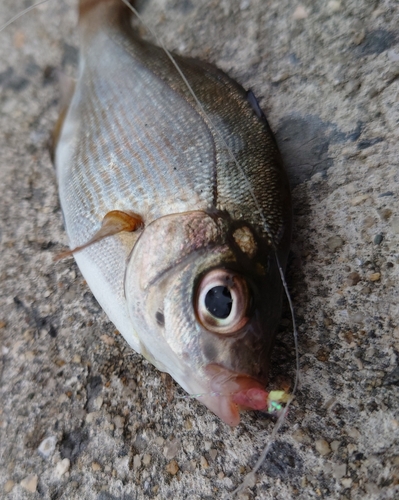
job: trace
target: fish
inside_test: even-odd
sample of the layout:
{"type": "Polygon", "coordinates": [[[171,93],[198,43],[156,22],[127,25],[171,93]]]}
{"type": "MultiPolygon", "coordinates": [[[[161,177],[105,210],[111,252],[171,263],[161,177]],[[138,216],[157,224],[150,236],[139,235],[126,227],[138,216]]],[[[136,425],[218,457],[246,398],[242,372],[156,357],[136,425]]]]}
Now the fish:
{"type": "Polygon", "coordinates": [[[281,314],[283,284],[280,273],[286,266],[292,231],[292,214],[290,188],[277,145],[266,118],[253,94],[211,64],[179,55],[170,56],[163,48],[141,38],[131,22],[132,12],[121,0],[80,0],[78,29],[80,37],[79,75],[55,128],[53,157],[56,169],[61,207],[71,250],[82,274],[100,305],[130,346],[163,372],[168,373],[189,395],[193,395],[229,426],[239,425],[241,411],[265,408],[273,344],[281,314]]]}

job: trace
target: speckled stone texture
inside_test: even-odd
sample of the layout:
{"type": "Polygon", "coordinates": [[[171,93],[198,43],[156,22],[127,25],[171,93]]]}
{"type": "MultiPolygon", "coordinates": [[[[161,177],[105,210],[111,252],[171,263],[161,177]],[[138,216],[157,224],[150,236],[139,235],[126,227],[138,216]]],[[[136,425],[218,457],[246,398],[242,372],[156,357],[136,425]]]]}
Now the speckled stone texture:
{"type": "MultiPolygon", "coordinates": [[[[399,498],[399,173],[398,168],[399,102],[399,8],[396,0],[305,0],[297,3],[289,0],[144,0],[142,15],[172,50],[214,62],[257,95],[281,148],[293,186],[295,228],[288,278],[298,320],[301,373],[301,387],[287,419],[253,485],[242,493],[240,499],[390,499],[399,498]]],[[[0,497],[7,499],[69,499],[106,500],[227,498],[255,463],[274,425],[273,419],[261,413],[247,413],[238,427],[232,430],[194,400],[176,399],[181,390],[127,346],[98,306],[72,259],[54,263],[52,257],[66,245],[55,176],[46,145],[56,119],[60,93],[55,70],[74,75],[77,61],[76,1],[53,0],[33,11],[0,33],[0,182],[0,336],[1,340],[0,433],[0,497]]],[[[294,353],[289,314],[285,306],[275,352],[271,383],[277,388],[294,379],[294,353]]],[[[3,0],[0,7],[0,22],[5,22],[28,5],[29,1],[3,0]]]]}

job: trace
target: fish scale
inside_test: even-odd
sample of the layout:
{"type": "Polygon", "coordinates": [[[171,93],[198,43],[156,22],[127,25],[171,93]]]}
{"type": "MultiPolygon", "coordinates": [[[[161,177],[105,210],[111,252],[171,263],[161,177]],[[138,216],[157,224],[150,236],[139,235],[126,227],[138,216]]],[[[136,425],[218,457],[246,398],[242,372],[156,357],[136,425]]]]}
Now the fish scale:
{"type": "Polygon", "coordinates": [[[276,144],[265,119],[252,95],[218,69],[208,64],[179,56],[173,57],[190,85],[185,82],[164,50],[139,38],[130,25],[130,11],[118,0],[81,0],[79,25],[81,40],[79,77],[59,134],[55,155],[61,203],[71,247],[86,246],[74,254],[80,269],[98,301],[130,345],[160,369],[169,373],[189,394],[225,394],[219,398],[203,397],[198,398],[230,425],[238,424],[242,400],[251,407],[250,391],[266,401],[265,391],[273,342],[280,314],[282,285],[277,262],[285,266],[291,234],[291,208],[289,187],[276,144]],[[128,218],[133,211],[143,224],[128,225],[135,230],[127,234],[118,224],[104,239],[96,238],[108,215],[122,213],[128,218]],[[209,297],[230,297],[231,309],[228,316],[218,317],[218,308],[205,299],[209,297]],[[214,287],[224,290],[223,294],[211,294],[214,287]]]}
{"type": "Polygon", "coordinates": [[[107,48],[117,63],[115,74],[122,74],[126,82],[116,96],[114,81],[101,77],[106,70],[107,60],[93,67],[92,61],[97,61],[97,54],[89,54],[80,80],[84,82],[82,94],[72,101],[69,115],[77,114],[76,118],[71,119],[83,124],[90,123],[88,129],[74,131],[76,135],[82,137],[75,142],[76,153],[76,160],[64,162],[61,156],[57,161],[59,173],[73,179],[81,186],[79,191],[73,186],[67,194],[69,201],[68,210],[64,212],[72,246],[82,244],[92,234],[80,233],[79,217],[85,216],[80,210],[83,193],[96,209],[98,223],[106,213],[118,204],[119,208],[132,209],[144,215],[147,222],[173,211],[186,211],[196,202],[203,209],[212,206],[213,196],[212,191],[214,172],[213,151],[210,134],[202,119],[197,120],[198,114],[160,81],[151,77],[148,71],[141,70],[133,80],[136,71],[133,65],[128,65],[125,59],[131,60],[111,38],[101,36],[100,44],[95,45],[100,54],[107,48]],[[159,195],[164,199],[175,200],[176,208],[167,206],[158,199],[159,195]],[[178,119],[174,113],[177,108],[181,114],[182,106],[186,107],[184,119],[178,119]],[[189,130],[195,122],[196,138],[184,130],[189,130]],[[112,157],[114,165],[112,175],[108,172],[112,157]],[[157,97],[162,89],[163,93],[160,103],[157,97]],[[102,85],[95,85],[94,81],[99,81],[102,85]],[[104,116],[103,109],[110,111],[104,116]],[[190,154],[195,147],[196,155],[190,154]],[[162,169],[153,168],[162,164],[162,169]],[[163,134],[168,137],[167,142],[163,138],[163,134]]]}

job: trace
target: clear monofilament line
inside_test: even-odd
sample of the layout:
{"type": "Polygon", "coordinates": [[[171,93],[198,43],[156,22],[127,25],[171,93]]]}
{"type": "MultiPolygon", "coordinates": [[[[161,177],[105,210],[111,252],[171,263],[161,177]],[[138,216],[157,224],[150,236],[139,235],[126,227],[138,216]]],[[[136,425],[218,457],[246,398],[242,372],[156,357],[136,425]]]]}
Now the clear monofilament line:
{"type": "MultiPolygon", "coordinates": [[[[275,441],[278,433],[285,420],[288,409],[294,398],[299,384],[300,376],[299,351],[298,348],[298,337],[293,306],[282,268],[279,261],[272,233],[263,214],[253,189],[247,176],[243,168],[236,158],[231,148],[229,147],[221,133],[216,127],[211,119],[204,109],[188,81],[172,55],[166,48],[157,35],[148,27],[134,7],[126,0],[121,0],[135,15],[157,41],[168,57],[184,82],[198,107],[207,118],[210,124],[220,139],[229,155],[241,174],[247,189],[251,196],[264,227],[264,229],[270,240],[275,253],[275,256],[285,294],[289,303],[293,325],[293,331],[296,356],[296,373],[294,386],[290,398],[279,417],[273,429],[269,440],[253,469],[245,478],[243,482],[237,489],[230,493],[225,498],[231,498],[251,484],[257,471],[264,461],[272,445],[275,441]]],[[[32,10],[51,0],[40,0],[13,17],[7,22],[0,27],[0,32],[21,17],[32,10]]],[[[217,397],[222,397],[226,395],[219,393],[211,393],[209,394],[191,394],[176,398],[181,399],[195,398],[207,395],[211,395],[217,397]]]]}
{"type": "Polygon", "coordinates": [[[294,310],[291,298],[281,265],[278,256],[273,236],[267,223],[250,182],[243,168],[236,158],[233,152],[226,142],[222,134],[217,128],[201,104],[190,84],[172,55],[165,46],[160,38],[148,27],[134,7],[130,4],[128,0],[121,0],[136,16],[139,20],[156,40],[168,57],[181,77],[199,109],[204,114],[222,142],[230,157],[237,167],[241,174],[261,219],[266,233],[269,237],[275,256],[285,294],[289,303],[293,326],[294,343],[296,354],[296,372],[294,386],[291,396],[279,417],[274,427],[269,440],[257,462],[252,470],[246,477],[241,485],[235,490],[225,497],[226,499],[231,498],[244,489],[253,481],[255,474],[264,461],[273,443],[276,439],[277,434],[282,425],[285,420],[288,409],[294,398],[299,382],[299,361],[298,338],[294,310]]]}
{"type": "Polygon", "coordinates": [[[276,423],[273,428],[272,432],[268,441],[251,472],[246,475],[242,483],[234,490],[225,496],[222,500],[228,500],[244,490],[244,489],[253,485],[255,479],[255,475],[264,462],[273,444],[276,440],[278,432],[285,421],[288,410],[294,398],[299,385],[300,377],[300,366],[298,340],[298,335],[293,305],[283,271],[276,252],[275,256],[285,294],[289,304],[293,327],[293,332],[296,361],[296,368],[294,386],[289,398],[276,423]]]}
{"type": "Polygon", "coordinates": [[[298,334],[295,317],[294,309],[291,297],[285,277],[284,272],[281,266],[277,253],[275,253],[276,262],[279,270],[280,276],[285,294],[289,305],[292,322],[295,353],[296,369],[294,385],[291,395],[294,396],[297,390],[299,384],[300,376],[300,364],[299,355],[298,334]]]}
{"type": "Polygon", "coordinates": [[[129,2],[129,0],[121,0],[135,15],[143,25],[156,40],[172,63],[182,79],[193,98],[197,106],[207,119],[223,144],[231,159],[235,164],[242,176],[248,190],[252,198],[258,213],[262,221],[266,233],[269,237],[273,248],[276,246],[272,235],[257,199],[255,193],[243,168],[235,156],[232,150],[228,145],[222,134],[215,125],[197,97],[194,91],[172,54],[170,53],[156,33],[148,27],[138,12],[129,2]]]}
{"type": "Polygon", "coordinates": [[[193,399],[206,396],[215,397],[228,397],[232,395],[234,393],[223,394],[225,393],[216,392],[213,392],[209,393],[188,394],[180,396],[175,396],[176,399],[193,399]]]}
{"type": "Polygon", "coordinates": [[[49,1],[51,0],[42,0],[32,5],[11,18],[11,19],[1,26],[0,27],[0,32],[24,15],[34,9],[40,5],[49,1]]]}

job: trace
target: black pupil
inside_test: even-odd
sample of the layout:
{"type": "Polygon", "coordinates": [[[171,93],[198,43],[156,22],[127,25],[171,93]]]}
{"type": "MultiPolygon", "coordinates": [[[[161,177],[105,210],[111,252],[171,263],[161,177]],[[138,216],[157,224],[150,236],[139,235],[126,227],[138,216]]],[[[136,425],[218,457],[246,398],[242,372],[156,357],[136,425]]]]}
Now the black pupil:
{"type": "Polygon", "coordinates": [[[215,317],[219,319],[225,319],[230,315],[232,307],[232,302],[233,302],[231,294],[228,288],[224,286],[217,286],[210,289],[207,293],[205,299],[205,305],[208,311],[215,317]]]}

